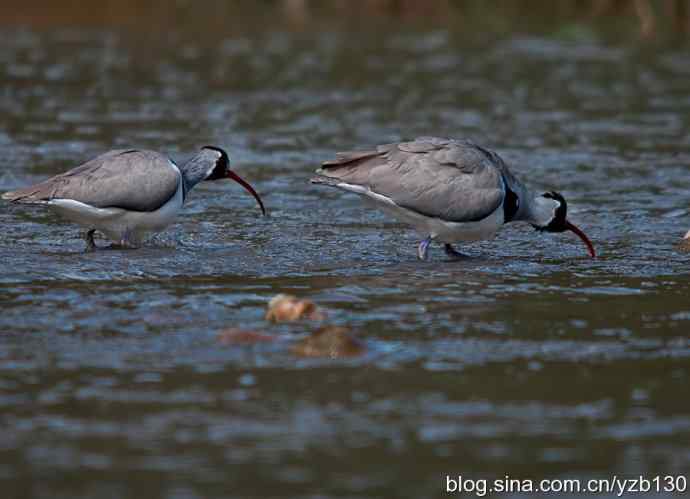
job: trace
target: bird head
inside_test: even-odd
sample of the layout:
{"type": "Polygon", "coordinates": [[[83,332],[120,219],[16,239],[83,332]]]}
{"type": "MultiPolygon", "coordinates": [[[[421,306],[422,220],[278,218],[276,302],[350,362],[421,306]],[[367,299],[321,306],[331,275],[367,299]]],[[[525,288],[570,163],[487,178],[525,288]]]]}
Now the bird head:
{"type": "Polygon", "coordinates": [[[229,168],[229,157],[224,149],[214,146],[204,146],[200,153],[208,157],[208,162],[210,166],[207,170],[204,180],[209,181],[230,178],[244,187],[257,201],[263,214],[267,215],[261,199],[252,186],[229,168]]]}
{"type": "Polygon", "coordinates": [[[584,232],[567,220],[567,203],[564,197],[558,192],[553,191],[542,194],[535,199],[535,215],[531,224],[539,231],[556,233],[568,231],[574,232],[585,243],[592,258],[596,256],[594,248],[591,242],[584,232]]]}

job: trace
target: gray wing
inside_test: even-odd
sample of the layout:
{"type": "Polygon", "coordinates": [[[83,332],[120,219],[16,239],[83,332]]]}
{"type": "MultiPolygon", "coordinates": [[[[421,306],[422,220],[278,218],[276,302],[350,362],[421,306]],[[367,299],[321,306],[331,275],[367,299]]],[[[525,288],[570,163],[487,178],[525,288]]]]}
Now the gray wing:
{"type": "Polygon", "coordinates": [[[32,186],[4,194],[3,198],[14,202],[33,203],[45,202],[55,198],[71,199],[100,208],[110,208],[114,207],[137,211],[154,211],[167,202],[175,193],[178,187],[180,174],[167,157],[154,151],[138,150],[114,150],[101,155],[73,169],[32,186]]]}
{"type": "Polygon", "coordinates": [[[337,159],[325,163],[317,172],[323,176],[320,182],[318,176],[312,181],[334,185],[341,182],[366,188],[389,198],[398,205],[425,215],[457,222],[478,221],[493,213],[503,201],[505,191],[502,176],[505,166],[499,156],[468,141],[452,140],[429,137],[422,137],[409,142],[379,146],[377,150],[337,154],[337,159]]]}

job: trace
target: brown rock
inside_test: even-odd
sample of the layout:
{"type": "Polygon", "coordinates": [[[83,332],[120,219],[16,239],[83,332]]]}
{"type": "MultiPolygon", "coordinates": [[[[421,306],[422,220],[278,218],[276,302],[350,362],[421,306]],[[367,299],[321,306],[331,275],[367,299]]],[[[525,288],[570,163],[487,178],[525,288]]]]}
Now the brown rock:
{"type": "Polygon", "coordinates": [[[276,340],[275,336],[254,331],[244,330],[237,328],[230,328],[222,331],[218,334],[218,340],[221,344],[228,345],[251,345],[259,343],[268,343],[276,340]]]}
{"type": "Polygon", "coordinates": [[[292,295],[280,294],[271,299],[269,303],[265,318],[270,321],[277,322],[289,322],[302,319],[315,320],[323,320],[327,316],[312,301],[300,299],[292,295]]]}
{"type": "Polygon", "coordinates": [[[346,328],[333,326],[329,326],[316,331],[308,337],[299,341],[291,348],[291,352],[296,355],[302,357],[323,357],[338,358],[358,356],[364,353],[366,349],[363,343],[359,340],[350,335],[346,328]]]}
{"type": "Polygon", "coordinates": [[[686,252],[690,252],[690,231],[688,231],[684,237],[678,244],[678,249],[681,251],[686,252]]]}

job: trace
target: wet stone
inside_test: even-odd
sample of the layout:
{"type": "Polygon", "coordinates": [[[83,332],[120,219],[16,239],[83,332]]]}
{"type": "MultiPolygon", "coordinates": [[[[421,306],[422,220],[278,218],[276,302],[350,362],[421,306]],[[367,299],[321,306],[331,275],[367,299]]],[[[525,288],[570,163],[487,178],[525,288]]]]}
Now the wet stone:
{"type": "Polygon", "coordinates": [[[366,349],[362,341],[352,336],[347,328],[335,326],[329,326],[317,330],[311,335],[295,344],[291,349],[292,353],[301,357],[323,357],[338,358],[359,356],[364,353],[366,349]]]}
{"type": "Polygon", "coordinates": [[[270,300],[267,311],[265,316],[266,320],[274,322],[290,322],[303,319],[310,320],[322,320],[326,318],[326,314],[316,306],[314,302],[304,299],[300,299],[293,295],[279,294],[270,300]]]}
{"type": "Polygon", "coordinates": [[[218,335],[218,341],[224,345],[250,345],[262,343],[267,343],[275,341],[277,338],[272,335],[255,331],[248,330],[244,330],[237,328],[231,328],[221,331],[218,335]]]}

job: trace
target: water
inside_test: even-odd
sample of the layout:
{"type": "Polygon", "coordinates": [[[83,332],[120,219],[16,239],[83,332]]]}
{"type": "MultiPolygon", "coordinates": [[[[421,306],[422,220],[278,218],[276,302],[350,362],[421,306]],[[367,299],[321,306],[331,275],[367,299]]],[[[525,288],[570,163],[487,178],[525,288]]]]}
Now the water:
{"type": "Polygon", "coordinates": [[[690,467],[690,344],[689,257],[676,244],[690,227],[690,101],[687,45],[680,43],[642,43],[616,34],[585,29],[468,35],[459,21],[402,24],[378,18],[367,23],[335,22],[285,25],[278,15],[222,18],[192,15],[181,6],[171,12],[147,11],[134,23],[76,18],[72,23],[3,24],[0,30],[0,190],[8,190],[54,175],[112,147],[148,147],[183,159],[208,142],[228,148],[234,169],[258,188],[271,215],[261,219],[254,201],[237,184],[217,182],[197,188],[174,226],[136,251],[106,250],[84,255],[78,229],[41,210],[4,204],[0,210],[0,425],[0,479],[5,497],[426,497],[442,495],[446,474],[480,478],[600,477],[689,473],[690,467]],[[471,138],[500,152],[518,176],[537,189],[560,189],[569,201],[571,218],[590,235],[601,257],[591,261],[574,235],[545,235],[521,225],[507,226],[495,240],[464,246],[470,260],[448,262],[440,247],[432,247],[428,263],[415,261],[417,234],[363,205],[357,197],[307,183],[312,171],[335,152],[429,134],[471,138]],[[312,299],[328,312],[327,324],[346,327],[365,344],[366,354],[340,359],[303,359],[291,347],[323,324],[270,325],[263,318],[268,300],[279,292],[312,299]],[[219,341],[219,332],[236,327],[276,336],[277,341],[238,346],[219,341]]]}

